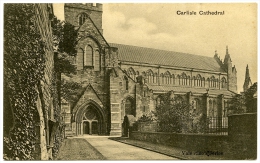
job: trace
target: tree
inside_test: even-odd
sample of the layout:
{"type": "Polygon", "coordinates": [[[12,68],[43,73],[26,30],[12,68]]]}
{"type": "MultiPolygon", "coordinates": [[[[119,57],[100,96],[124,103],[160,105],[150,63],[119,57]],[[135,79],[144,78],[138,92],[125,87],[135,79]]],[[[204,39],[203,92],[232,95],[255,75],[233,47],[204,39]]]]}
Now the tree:
{"type": "Polygon", "coordinates": [[[245,107],[245,100],[243,96],[239,94],[235,94],[237,95],[234,95],[232,99],[231,99],[229,103],[230,103],[229,111],[230,113],[228,114],[238,114],[246,112],[244,105],[245,107]]]}
{"type": "Polygon", "coordinates": [[[203,132],[207,124],[206,121],[206,117],[202,114],[198,114],[194,112],[191,108],[191,105],[187,103],[181,98],[177,96],[178,97],[171,98],[171,94],[170,92],[160,96],[160,100],[159,104],[156,108],[156,116],[158,120],[160,128],[161,131],[166,132],[175,132],[179,133],[196,132],[203,132]]]}
{"type": "Polygon", "coordinates": [[[202,133],[206,130],[208,125],[208,121],[206,115],[202,113],[198,113],[191,109],[191,105],[185,102],[180,96],[175,96],[173,99],[170,92],[159,96],[160,100],[159,103],[156,108],[156,112],[155,114],[159,123],[160,129],[163,132],[167,132],[188,133],[202,133]]]}
{"type": "Polygon", "coordinates": [[[63,79],[62,78],[61,85],[61,97],[67,101],[70,102],[71,105],[69,105],[73,108],[75,105],[77,101],[80,97],[84,91],[84,90],[81,84],[76,82],[71,81],[67,81],[63,79]]]}
{"type": "Polygon", "coordinates": [[[67,22],[63,21],[61,21],[55,17],[54,18],[52,24],[52,28],[54,51],[54,68],[57,80],[56,81],[56,86],[57,84],[59,107],[61,104],[61,85],[62,87],[61,79],[61,75],[62,73],[71,74],[71,73],[75,74],[76,72],[76,68],[71,62],[69,59],[70,56],[75,56],[76,54],[76,47],[78,36],[78,32],[73,25],[67,22]]]}
{"type": "Polygon", "coordinates": [[[244,95],[245,99],[246,112],[257,112],[257,82],[255,82],[245,93],[244,95]],[[256,94],[256,97],[253,96],[256,94]]]}
{"type": "Polygon", "coordinates": [[[245,113],[256,112],[257,110],[257,97],[254,97],[254,96],[257,92],[257,82],[256,82],[248,89],[243,93],[240,95],[241,94],[237,94],[231,99],[230,104],[229,111],[230,109],[231,114],[238,114],[245,113]]]}
{"type": "Polygon", "coordinates": [[[78,36],[78,32],[73,25],[65,21],[61,21],[55,17],[53,18],[52,27],[53,40],[54,46],[54,50],[59,53],[63,54],[65,53],[71,56],[74,56],[76,53],[76,47],[78,36]]]}
{"type": "MultiPolygon", "coordinates": [[[[53,44],[54,54],[54,72],[56,79],[54,83],[53,83],[57,88],[57,94],[58,98],[57,99],[54,103],[58,103],[57,107],[59,108],[59,111],[55,114],[59,116],[57,118],[59,122],[61,115],[60,109],[61,105],[61,98],[62,94],[65,98],[66,97],[70,95],[65,95],[64,92],[70,93],[72,92],[68,92],[69,88],[68,87],[72,85],[73,87],[73,84],[67,86],[63,88],[64,84],[61,79],[61,75],[62,73],[67,74],[75,74],[76,72],[76,66],[72,65],[70,58],[76,55],[76,47],[78,35],[77,31],[73,25],[67,22],[58,20],[56,17],[54,17],[52,23],[53,44]]],[[[54,156],[58,153],[60,145],[61,140],[62,142],[62,136],[60,136],[64,134],[57,130],[55,134],[55,138],[53,150],[53,154],[54,156]]],[[[61,128],[63,132],[65,127],[63,123],[59,123],[59,128],[61,128]]],[[[72,96],[71,94],[70,97],[72,96]]]]}

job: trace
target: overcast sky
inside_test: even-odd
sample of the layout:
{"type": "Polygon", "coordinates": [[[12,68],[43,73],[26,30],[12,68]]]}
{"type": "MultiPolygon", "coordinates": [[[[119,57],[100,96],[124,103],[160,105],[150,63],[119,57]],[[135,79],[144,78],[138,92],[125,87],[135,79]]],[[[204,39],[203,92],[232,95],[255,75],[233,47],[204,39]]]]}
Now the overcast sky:
{"type": "MultiPolygon", "coordinates": [[[[106,40],[111,43],[117,43],[175,51],[213,57],[216,49],[221,59],[224,59],[226,48],[228,46],[232,61],[232,64],[236,66],[238,83],[238,92],[242,91],[245,74],[246,65],[249,65],[251,79],[253,83],[257,81],[257,8],[256,4],[248,4],[244,3],[236,4],[186,4],[175,3],[161,4],[133,4],[129,3],[125,4],[109,4],[105,3],[103,6],[103,33],[106,40]],[[224,15],[200,15],[198,11],[224,11],[224,15]],[[194,11],[197,15],[178,15],[176,11],[194,11]]],[[[63,19],[63,4],[54,4],[54,13],[61,19],[63,19]]]]}

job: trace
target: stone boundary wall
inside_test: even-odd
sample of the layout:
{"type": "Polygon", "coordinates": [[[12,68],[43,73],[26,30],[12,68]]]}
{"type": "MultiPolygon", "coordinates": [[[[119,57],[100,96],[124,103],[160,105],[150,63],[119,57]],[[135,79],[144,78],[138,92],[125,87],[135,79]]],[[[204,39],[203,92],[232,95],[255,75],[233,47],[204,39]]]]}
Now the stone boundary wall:
{"type": "Polygon", "coordinates": [[[257,159],[257,113],[246,113],[244,114],[232,115],[228,117],[228,135],[203,134],[193,134],[189,133],[185,134],[181,133],[174,133],[143,131],[133,131],[129,134],[131,139],[144,141],[180,148],[184,150],[191,151],[208,151],[223,152],[224,155],[229,157],[232,159],[257,159]]]}
{"type": "Polygon", "coordinates": [[[137,131],[146,132],[157,132],[159,128],[158,125],[158,123],[156,122],[138,122],[137,127],[137,131]]]}
{"type": "Polygon", "coordinates": [[[193,150],[197,151],[199,150],[204,151],[206,150],[223,152],[223,147],[227,147],[228,137],[227,135],[221,135],[201,134],[184,134],[176,133],[156,132],[144,132],[134,131],[130,133],[130,138],[132,139],[150,142],[164,145],[182,148],[188,150],[193,150]]]}
{"type": "Polygon", "coordinates": [[[231,150],[236,151],[236,154],[244,156],[244,158],[255,159],[257,158],[257,113],[244,113],[246,114],[242,114],[232,115],[228,117],[228,121],[229,127],[228,126],[229,142],[231,150]]]}

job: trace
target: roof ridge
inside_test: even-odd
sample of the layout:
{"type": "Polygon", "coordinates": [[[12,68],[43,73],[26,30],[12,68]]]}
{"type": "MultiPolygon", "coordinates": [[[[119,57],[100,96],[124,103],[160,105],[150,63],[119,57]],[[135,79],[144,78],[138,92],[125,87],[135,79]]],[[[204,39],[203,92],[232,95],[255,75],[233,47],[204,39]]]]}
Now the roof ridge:
{"type": "Polygon", "coordinates": [[[151,64],[179,67],[185,68],[189,68],[201,70],[206,70],[218,72],[223,72],[223,71],[215,58],[201,55],[187,53],[171,51],[169,50],[164,50],[146,47],[142,47],[134,45],[129,45],[114,43],[110,43],[109,42],[110,46],[114,46],[118,48],[119,53],[118,58],[121,61],[137,62],[151,64]]]}
{"type": "Polygon", "coordinates": [[[129,46],[134,47],[147,49],[156,50],[168,52],[180,53],[181,54],[193,55],[201,57],[205,57],[213,59],[212,58],[214,59],[214,56],[212,57],[201,55],[188,53],[182,52],[180,52],[169,50],[158,49],[149,47],[145,47],[133,45],[130,45],[118,43],[108,43],[109,45],[112,44],[116,44],[114,45],[118,44],[117,45],[129,46]]]}

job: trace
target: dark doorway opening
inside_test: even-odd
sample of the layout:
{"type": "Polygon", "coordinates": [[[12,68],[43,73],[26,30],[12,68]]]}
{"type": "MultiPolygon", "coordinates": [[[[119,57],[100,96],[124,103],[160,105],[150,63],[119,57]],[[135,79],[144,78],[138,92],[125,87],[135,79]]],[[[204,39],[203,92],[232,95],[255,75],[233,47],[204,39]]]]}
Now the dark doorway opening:
{"type": "Polygon", "coordinates": [[[127,98],[125,104],[125,115],[131,115],[135,116],[136,112],[135,114],[135,109],[134,100],[130,98],[127,98]]]}
{"type": "Polygon", "coordinates": [[[84,121],[83,124],[83,133],[86,134],[90,134],[90,129],[89,131],[90,126],[88,121],[84,121]]]}
{"type": "Polygon", "coordinates": [[[92,134],[98,134],[98,122],[93,121],[92,124],[92,134]]]}

